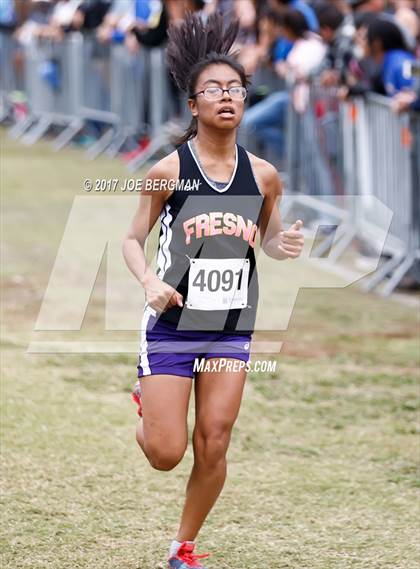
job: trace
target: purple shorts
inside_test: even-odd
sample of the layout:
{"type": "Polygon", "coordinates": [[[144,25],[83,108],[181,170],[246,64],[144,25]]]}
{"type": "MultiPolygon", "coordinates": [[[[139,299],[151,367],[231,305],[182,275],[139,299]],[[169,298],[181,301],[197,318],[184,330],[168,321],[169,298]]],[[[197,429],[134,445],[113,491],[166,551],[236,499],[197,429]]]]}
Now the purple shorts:
{"type": "Polygon", "coordinates": [[[230,334],[211,331],[177,330],[176,325],[166,322],[158,321],[151,310],[146,307],[142,324],[142,335],[138,367],[138,378],[149,375],[166,374],[189,377],[193,378],[195,374],[194,360],[205,360],[211,358],[231,358],[247,362],[250,358],[251,335],[230,334]]]}

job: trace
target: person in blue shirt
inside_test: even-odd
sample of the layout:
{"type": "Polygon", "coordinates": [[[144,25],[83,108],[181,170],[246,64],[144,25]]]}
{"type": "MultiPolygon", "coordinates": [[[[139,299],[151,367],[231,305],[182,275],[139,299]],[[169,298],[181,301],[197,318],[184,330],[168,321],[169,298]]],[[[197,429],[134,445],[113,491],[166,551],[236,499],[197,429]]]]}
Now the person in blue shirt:
{"type": "MultiPolygon", "coordinates": [[[[148,27],[150,17],[155,6],[159,6],[160,2],[152,2],[152,0],[113,0],[110,10],[107,13],[102,23],[98,28],[97,35],[98,39],[103,43],[107,43],[111,41],[115,43],[124,43],[126,39],[126,32],[134,26],[144,29],[148,27]]],[[[126,46],[130,49],[130,45],[126,46]]]]}
{"type": "Polygon", "coordinates": [[[393,96],[397,93],[413,87],[413,79],[409,73],[410,63],[415,60],[414,55],[408,50],[402,33],[399,27],[394,23],[388,19],[378,17],[369,25],[367,33],[367,41],[369,54],[381,67],[381,80],[383,84],[384,93],[389,96],[393,96]]]}
{"type": "Polygon", "coordinates": [[[17,23],[17,17],[15,8],[13,0],[0,0],[0,31],[13,31],[17,23]]]}

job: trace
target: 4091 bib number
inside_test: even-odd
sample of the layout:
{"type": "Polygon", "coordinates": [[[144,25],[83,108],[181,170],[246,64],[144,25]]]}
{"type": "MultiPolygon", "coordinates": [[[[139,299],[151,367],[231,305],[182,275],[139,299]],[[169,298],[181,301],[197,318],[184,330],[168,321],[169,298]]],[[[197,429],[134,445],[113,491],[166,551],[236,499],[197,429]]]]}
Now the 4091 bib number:
{"type": "Polygon", "coordinates": [[[197,310],[226,310],[247,307],[248,291],[249,259],[191,259],[190,264],[188,291],[186,307],[197,310]]]}

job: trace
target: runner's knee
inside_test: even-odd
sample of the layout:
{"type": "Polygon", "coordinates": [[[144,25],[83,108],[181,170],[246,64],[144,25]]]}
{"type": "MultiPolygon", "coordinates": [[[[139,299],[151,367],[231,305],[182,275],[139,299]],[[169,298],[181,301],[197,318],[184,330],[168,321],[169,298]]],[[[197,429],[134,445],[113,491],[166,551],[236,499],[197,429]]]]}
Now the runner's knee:
{"type": "Polygon", "coordinates": [[[161,446],[146,444],[145,447],[145,453],[151,466],[156,470],[169,471],[176,467],[182,459],[185,453],[185,448],[162,448],[162,444],[161,446]]]}
{"type": "Polygon", "coordinates": [[[231,425],[226,422],[215,423],[212,426],[206,429],[196,429],[194,433],[194,453],[196,462],[205,464],[207,468],[216,467],[220,462],[225,460],[226,455],[229,444],[231,433],[231,425]]]}

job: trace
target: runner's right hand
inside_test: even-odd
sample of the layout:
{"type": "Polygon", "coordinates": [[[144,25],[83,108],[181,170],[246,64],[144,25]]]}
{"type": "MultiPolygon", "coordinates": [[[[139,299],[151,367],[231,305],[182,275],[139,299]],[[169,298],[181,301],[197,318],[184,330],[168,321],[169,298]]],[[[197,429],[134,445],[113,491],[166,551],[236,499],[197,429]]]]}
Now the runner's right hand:
{"type": "Polygon", "coordinates": [[[183,307],[183,299],[182,295],[169,285],[160,280],[156,275],[154,275],[147,278],[143,284],[146,296],[146,300],[149,306],[160,313],[165,311],[175,306],[183,307]]]}

